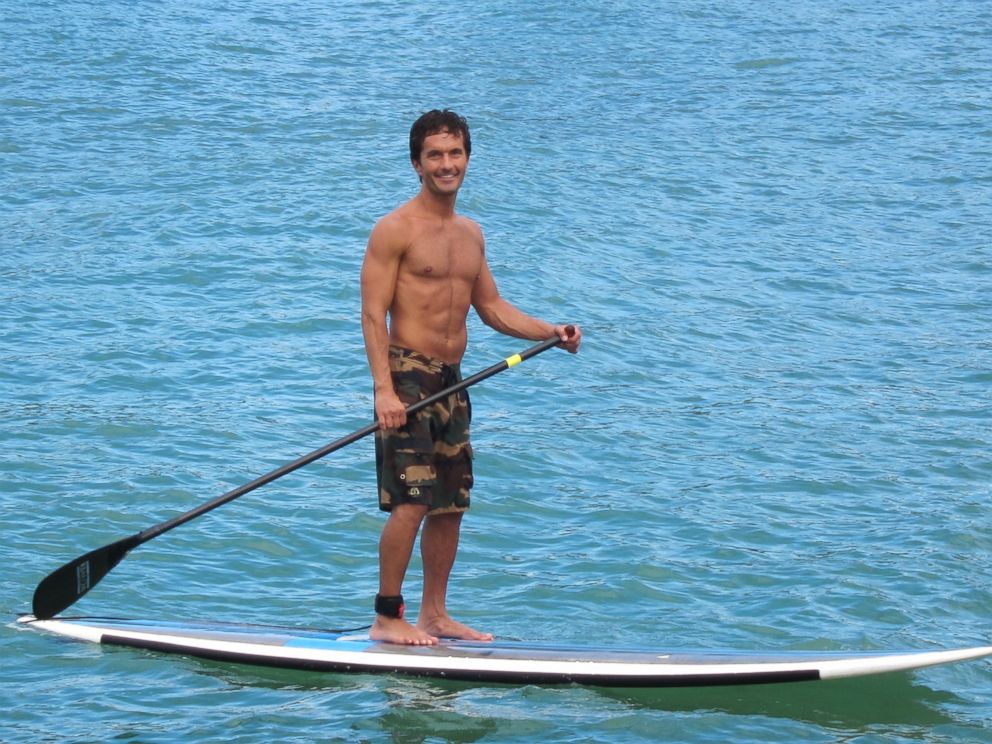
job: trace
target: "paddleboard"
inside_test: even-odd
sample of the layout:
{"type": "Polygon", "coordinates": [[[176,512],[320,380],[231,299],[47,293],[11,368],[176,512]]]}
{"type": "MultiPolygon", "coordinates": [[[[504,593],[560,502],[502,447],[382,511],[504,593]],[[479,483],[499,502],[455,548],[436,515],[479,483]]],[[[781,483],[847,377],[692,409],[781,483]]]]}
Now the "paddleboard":
{"type": "Polygon", "coordinates": [[[40,620],[24,615],[19,622],[51,633],[92,642],[236,663],[325,672],[399,674],[479,682],[521,684],[577,684],[619,687],[681,687],[791,682],[840,678],[909,670],[992,655],[992,646],[947,650],[886,653],[795,652],[761,653],[657,650],[646,648],[616,648],[509,641],[479,642],[444,640],[432,647],[410,647],[371,641],[367,635],[314,629],[200,621],[167,622],[90,617],[40,620]]]}

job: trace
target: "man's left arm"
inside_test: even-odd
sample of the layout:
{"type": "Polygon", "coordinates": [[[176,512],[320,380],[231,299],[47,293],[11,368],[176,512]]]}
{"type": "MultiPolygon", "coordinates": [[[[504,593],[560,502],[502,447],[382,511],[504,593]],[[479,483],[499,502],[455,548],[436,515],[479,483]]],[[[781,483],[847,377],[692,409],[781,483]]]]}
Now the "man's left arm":
{"type": "Polygon", "coordinates": [[[482,268],[473,288],[472,303],[483,322],[499,332],[513,337],[538,341],[557,335],[561,338],[565,349],[572,353],[577,353],[581,340],[581,331],[578,326],[573,326],[574,330],[571,336],[566,332],[566,325],[557,325],[532,317],[517,308],[501,296],[484,256],[482,268]]]}

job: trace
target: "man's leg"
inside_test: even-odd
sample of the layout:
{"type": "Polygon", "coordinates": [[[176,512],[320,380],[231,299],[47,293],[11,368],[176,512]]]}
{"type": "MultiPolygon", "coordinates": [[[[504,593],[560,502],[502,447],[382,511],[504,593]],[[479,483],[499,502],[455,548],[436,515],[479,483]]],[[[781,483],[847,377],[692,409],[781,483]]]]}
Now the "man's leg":
{"type": "MultiPolygon", "coordinates": [[[[414,504],[400,504],[393,508],[380,536],[379,549],[380,578],[379,583],[379,595],[394,596],[402,594],[402,586],[419,529],[428,507],[414,504]]],[[[369,635],[374,640],[413,645],[434,645],[438,638],[409,624],[406,620],[377,614],[369,635]]]]}
{"type": "Polygon", "coordinates": [[[452,619],[446,611],[446,594],[449,576],[453,567],[458,546],[462,512],[448,512],[429,516],[425,520],[421,537],[421,551],[424,567],[423,598],[417,623],[417,627],[434,637],[459,638],[473,640],[493,640],[493,634],[479,632],[452,619]]]}

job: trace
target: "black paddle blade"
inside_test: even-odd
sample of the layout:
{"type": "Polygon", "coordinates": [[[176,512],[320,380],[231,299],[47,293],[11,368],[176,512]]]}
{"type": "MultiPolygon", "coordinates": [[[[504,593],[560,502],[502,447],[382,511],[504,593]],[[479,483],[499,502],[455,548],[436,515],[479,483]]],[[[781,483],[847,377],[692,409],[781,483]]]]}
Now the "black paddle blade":
{"type": "Polygon", "coordinates": [[[136,535],[115,542],[92,551],[71,561],[57,569],[41,581],[35,591],[33,598],[33,614],[38,619],[49,619],[72,605],[84,595],[120,562],[129,551],[141,542],[136,535]]]}

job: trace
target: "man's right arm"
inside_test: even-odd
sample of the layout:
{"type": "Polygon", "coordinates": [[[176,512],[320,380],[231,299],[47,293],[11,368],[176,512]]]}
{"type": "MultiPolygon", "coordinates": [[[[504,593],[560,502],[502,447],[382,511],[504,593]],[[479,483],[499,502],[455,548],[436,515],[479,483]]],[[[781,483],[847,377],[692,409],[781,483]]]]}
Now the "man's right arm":
{"type": "Polygon", "coordinates": [[[391,220],[387,217],[377,224],[370,235],[361,271],[361,288],[362,306],[361,321],[367,357],[375,388],[376,402],[376,416],[383,429],[397,428],[406,422],[405,407],[396,394],[392,381],[388,360],[389,338],[387,315],[393,301],[399,268],[403,253],[403,245],[391,220]]]}

